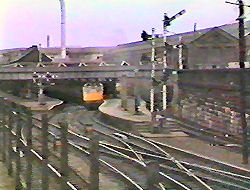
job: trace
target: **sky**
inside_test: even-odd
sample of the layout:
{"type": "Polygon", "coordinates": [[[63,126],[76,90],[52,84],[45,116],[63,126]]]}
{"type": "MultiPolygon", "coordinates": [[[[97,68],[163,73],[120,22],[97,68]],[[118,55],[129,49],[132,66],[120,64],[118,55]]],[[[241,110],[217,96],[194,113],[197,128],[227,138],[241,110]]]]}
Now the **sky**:
{"type": "MultiPolygon", "coordinates": [[[[167,28],[171,34],[180,33],[193,30],[194,23],[197,23],[197,29],[199,29],[233,23],[238,16],[238,6],[226,4],[224,0],[65,0],[66,6],[66,43],[67,47],[87,47],[114,46],[120,44],[141,40],[141,33],[143,29],[150,34],[153,27],[156,29],[156,33],[162,33],[162,25],[163,16],[165,12],[170,16],[172,16],[185,8],[186,13],[172,22],[171,26],[167,28]]],[[[59,0],[0,0],[0,49],[28,47],[41,43],[42,47],[46,47],[46,36],[50,34],[50,47],[60,47],[60,5],[59,0]]],[[[248,7],[245,11],[248,21],[250,9],[248,7]]],[[[244,2],[250,4],[249,0],[244,2]]],[[[237,0],[230,0],[234,2],[237,0]]]]}

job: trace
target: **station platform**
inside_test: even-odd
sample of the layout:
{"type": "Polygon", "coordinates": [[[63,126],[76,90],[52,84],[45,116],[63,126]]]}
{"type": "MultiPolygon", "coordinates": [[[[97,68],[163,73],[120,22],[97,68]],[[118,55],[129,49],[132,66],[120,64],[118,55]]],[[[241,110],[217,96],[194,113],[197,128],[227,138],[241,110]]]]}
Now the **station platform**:
{"type": "Polygon", "coordinates": [[[0,91],[0,97],[5,99],[7,102],[8,100],[24,106],[31,109],[33,111],[47,111],[51,110],[55,107],[62,104],[63,102],[63,101],[56,99],[48,97],[46,97],[44,98],[44,102],[39,102],[35,100],[31,99],[26,99],[14,96],[10,94],[6,93],[2,91],[0,91]]]}
{"type": "MultiPolygon", "coordinates": [[[[163,143],[194,154],[216,161],[237,167],[250,172],[250,159],[248,164],[242,164],[242,154],[234,152],[219,146],[211,146],[209,143],[187,135],[182,133],[179,136],[181,129],[176,134],[178,135],[154,134],[143,137],[149,138],[155,141],[163,143]]],[[[144,121],[151,122],[151,115],[144,105],[140,110],[142,114],[138,116],[123,110],[121,107],[121,100],[115,99],[111,99],[106,101],[99,107],[99,111],[106,115],[118,119],[131,122],[146,122],[144,121]]],[[[177,125],[175,129],[179,127],[177,125]]]]}
{"type": "Polygon", "coordinates": [[[126,121],[137,122],[150,122],[151,120],[151,114],[146,108],[144,102],[140,103],[142,104],[139,111],[142,113],[140,115],[136,115],[133,113],[126,111],[123,110],[121,106],[121,99],[108,99],[110,100],[105,100],[104,103],[99,106],[99,111],[103,113],[111,116],[115,118],[119,118],[126,121]]]}

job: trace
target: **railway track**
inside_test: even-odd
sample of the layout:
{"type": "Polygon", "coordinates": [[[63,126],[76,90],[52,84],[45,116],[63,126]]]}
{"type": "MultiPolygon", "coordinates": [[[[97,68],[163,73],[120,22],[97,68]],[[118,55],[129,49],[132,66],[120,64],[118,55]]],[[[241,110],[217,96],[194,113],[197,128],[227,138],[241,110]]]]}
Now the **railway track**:
{"type": "MultiPolygon", "coordinates": [[[[194,163],[198,161],[202,163],[200,167],[195,168],[198,169],[202,169],[206,168],[206,170],[211,171],[215,171],[219,173],[223,173],[223,174],[227,173],[229,177],[228,181],[231,182],[231,176],[237,176],[239,177],[235,180],[238,180],[238,184],[244,184],[244,186],[240,187],[236,185],[235,186],[236,189],[240,189],[240,188],[244,189],[248,189],[250,184],[249,177],[249,171],[248,171],[243,168],[237,168],[227,164],[218,162],[210,159],[208,158],[201,157],[200,155],[195,155],[189,152],[172,147],[168,145],[157,142],[150,140],[150,142],[164,150],[164,152],[169,152],[174,156],[180,154],[184,157],[186,157],[190,158],[195,161],[193,164],[191,164],[187,162],[180,162],[185,166],[189,166],[188,170],[189,169],[192,169],[192,166],[196,165],[196,166],[200,164],[196,164],[194,163]],[[246,179],[243,183],[241,179],[246,179]],[[233,171],[232,173],[228,172],[228,174],[227,171],[233,171]],[[216,166],[212,168],[210,166],[216,166]]],[[[137,140],[141,140],[145,142],[145,139],[142,138],[138,136],[120,130],[107,125],[97,120],[95,121],[107,128],[114,132],[118,132],[133,138],[137,140]]],[[[170,161],[172,158],[175,162],[174,157],[170,157],[170,161]]],[[[142,146],[138,145],[135,147],[138,148],[142,146]]],[[[228,184],[224,183],[227,185],[231,184],[233,189],[233,187],[232,183],[228,184]]],[[[169,156],[169,154],[167,153],[168,154],[165,153],[165,155],[169,156]]],[[[156,152],[156,154],[154,155],[156,155],[160,152],[156,152]]],[[[220,183],[223,184],[222,180],[220,183]]],[[[152,154],[152,149],[151,152],[152,154]]]]}
{"type": "MultiPolygon", "coordinates": [[[[109,131],[109,133],[105,133],[97,129],[94,130],[106,140],[100,142],[101,152],[100,150],[101,155],[104,159],[98,160],[111,170],[117,173],[128,183],[136,189],[145,188],[145,182],[141,185],[141,179],[136,178],[129,170],[135,172],[141,176],[145,173],[147,166],[150,161],[156,161],[160,163],[160,168],[159,175],[163,183],[157,185],[160,190],[170,185],[176,189],[249,189],[250,181],[249,176],[246,176],[244,172],[237,168],[232,170],[232,167],[228,166],[226,168],[234,172],[228,172],[223,169],[225,165],[203,158],[193,155],[163,144],[145,139],[141,137],[108,126],[95,119],[95,121],[98,125],[106,128],[105,132],[109,131]],[[200,163],[196,164],[177,160],[172,155],[173,152],[179,152],[178,154],[184,155],[192,158],[193,160],[198,158],[200,163]],[[120,169],[121,165],[117,164],[117,159],[125,161],[137,167],[137,171],[127,165],[125,169],[120,169]],[[114,136],[114,132],[126,135],[130,141],[125,141],[114,136]],[[216,165],[215,169],[208,166],[212,164],[216,165]],[[220,176],[219,180],[212,176],[220,176]],[[111,164],[109,163],[111,158],[113,159],[111,164]],[[171,155],[168,153],[170,148],[171,155]],[[130,176],[133,176],[133,180],[130,176]],[[112,139],[110,144],[110,139],[112,139]]],[[[68,132],[70,140],[69,143],[76,151],[84,153],[88,156],[88,144],[89,138],[80,134],[75,133],[70,130],[68,132]]],[[[49,126],[60,130],[59,126],[53,124],[49,126]]],[[[50,134],[55,137],[58,136],[55,131],[51,132],[50,130],[50,134]]],[[[35,120],[38,121],[37,117],[35,120]]]]}
{"type": "MultiPolygon", "coordinates": [[[[230,151],[240,152],[242,148],[242,141],[238,136],[226,133],[227,132],[217,131],[209,128],[203,127],[201,126],[197,127],[198,124],[185,120],[181,120],[175,117],[174,116],[171,120],[172,123],[176,125],[180,128],[185,132],[200,139],[210,143],[210,145],[215,146],[221,146],[227,149],[230,149],[230,151]]],[[[250,143],[249,141],[248,144],[250,143]]]]}
{"type": "MultiPolygon", "coordinates": [[[[130,172],[133,170],[133,167],[128,170],[124,171],[123,172],[107,162],[110,161],[110,155],[109,153],[105,152],[105,155],[109,155],[108,160],[107,158],[108,161],[101,159],[99,161],[107,166],[119,174],[130,183],[130,186],[129,187],[133,189],[144,189],[146,188],[146,183],[145,179],[146,179],[145,173],[146,165],[137,160],[133,158],[123,154],[124,153],[119,152],[107,147],[106,148],[104,144],[99,145],[110,151],[120,156],[119,159],[123,158],[124,159],[131,164],[133,164],[143,168],[134,172],[136,175],[134,175],[134,177],[139,176],[143,179],[144,178],[144,187],[142,188],[135,182],[129,177],[126,175],[124,174],[127,173],[134,174],[130,172]],[[141,172],[143,171],[144,172],[139,175],[137,175],[137,174],[141,172]],[[131,186],[132,183],[133,188],[131,186]],[[143,176],[144,174],[144,177],[141,177],[143,176]]],[[[161,172],[160,175],[162,175],[162,177],[173,183],[176,183],[175,186],[179,186],[179,189],[181,186],[181,189],[186,186],[175,180],[169,176],[161,172]]],[[[72,147],[73,147],[78,151],[84,152],[85,154],[89,155],[89,153],[85,150],[89,148],[88,147],[81,145],[80,146],[75,143],[71,142],[69,142],[72,147]]],[[[78,135],[73,132],[69,130],[70,135],[71,134],[74,134],[76,138],[80,138],[85,141],[89,141],[89,139],[80,135],[78,135]]],[[[51,131],[50,134],[50,135],[54,136],[55,134],[54,135],[51,131]]],[[[57,128],[60,126],[52,125],[57,128]]],[[[40,127],[36,125],[36,127],[38,127],[41,129],[40,127]]],[[[183,189],[188,189],[187,187],[183,189]]],[[[111,156],[112,158],[114,155],[111,156]]],[[[161,187],[160,185],[158,188],[161,187]]],[[[129,167],[129,165],[126,166],[129,167]]],[[[160,188],[161,189],[164,187],[160,188]]]]}
{"type": "MultiPolygon", "coordinates": [[[[108,147],[106,147],[108,151],[113,153],[113,154],[108,160],[106,155],[111,154],[105,151],[105,155],[101,155],[99,161],[101,163],[102,167],[109,171],[114,178],[115,175],[118,179],[123,181],[126,186],[132,189],[144,189],[136,182],[130,177],[124,171],[118,167],[119,165],[120,164],[115,164],[118,166],[113,166],[115,165],[114,163],[110,163],[110,158],[114,157],[114,154],[119,156],[119,158],[124,158],[131,163],[137,162],[139,163],[136,159],[127,156],[112,149],[108,147]]],[[[87,137],[77,134],[70,130],[68,131],[69,137],[70,139],[74,138],[75,139],[75,143],[74,140],[69,140],[70,150],[71,154],[73,152],[77,152],[79,156],[82,156],[89,157],[90,154],[88,150],[89,148],[88,143],[90,139],[87,137]],[[81,142],[78,140],[81,139],[81,142]]],[[[54,131],[49,131],[49,137],[58,139],[60,127],[57,125],[50,125],[50,129],[52,127],[58,131],[52,130],[54,131]]],[[[36,129],[41,130],[41,127],[39,123],[39,119],[35,118],[33,118],[33,122],[36,129]]],[[[105,149],[105,144],[100,146],[105,149]]],[[[35,140],[39,141],[38,139],[35,140]]]]}

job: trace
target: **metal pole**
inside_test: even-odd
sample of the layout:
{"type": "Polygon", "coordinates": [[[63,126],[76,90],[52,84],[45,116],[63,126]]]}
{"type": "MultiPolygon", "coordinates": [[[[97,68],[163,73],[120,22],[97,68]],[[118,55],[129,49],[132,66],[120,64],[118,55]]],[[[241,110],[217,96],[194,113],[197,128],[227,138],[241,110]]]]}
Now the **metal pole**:
{"type": "MultiPolygon", "coordinates": [[[[151,59],[152,65],[151,76],[152,82],[153,84],[153,82],[155,79],[155,42],[154,40],[155,30],[156,29],[152,28],[152,52],[151,59]]],[[[150,110],[152,114],[154,111],[154,85],[152,84],[152,88],[150,90],[150,110]]]]}
{"type": "MultiPolygon", "coordinates": [[[[164,13],[163,28],[163,35],[164,49],[163,62],[164,68],[164,72],[166,72],[167,64],[167,26],[165,24],[165,18],[167,17],[167,13],[164,13]]],[[[167,109],[167,87],[165,83],[166,82],[165,80],[162,88],[162,109],[165,110],[167,109]]]]}
{"type": "MultiPolygon", "coordinates": [[[[167,27],[164,23],[164,20],[163,21],[163,36],[164,48],[164,52],[163,59],[164,71],[167,67],[167,27]]],[[[167,15],[167,13],[164,13],[164,18],[165,20],[165,18],[167,15]]]]}

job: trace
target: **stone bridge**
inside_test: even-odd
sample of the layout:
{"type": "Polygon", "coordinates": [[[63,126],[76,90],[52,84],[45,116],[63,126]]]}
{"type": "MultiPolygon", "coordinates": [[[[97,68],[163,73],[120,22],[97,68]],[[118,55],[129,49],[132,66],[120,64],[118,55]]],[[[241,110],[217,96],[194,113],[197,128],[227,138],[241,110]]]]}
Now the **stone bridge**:
{"type": "MultiPolygon", "coordinates": [[[[103,80],[101,79],[111,78],[118,79],[125,76],[129,78],[133,77],[146,78],[150,79],[151,75],[152,65],[148,66],[93,66],[71,67],[24,67],[0,68],[0,80],[32,80],[35,74],[33,73],[44,74],[48,72],[56,76],[54,79],[58,80],[71,79],[96,79],[103,80]]],[[[157,66],[155,69],[155,76],[160,78],[164,76],[164,74],[162,66],[157,66]]],[[[169,70],[170,73],[173,70],[169,70]]]]}

